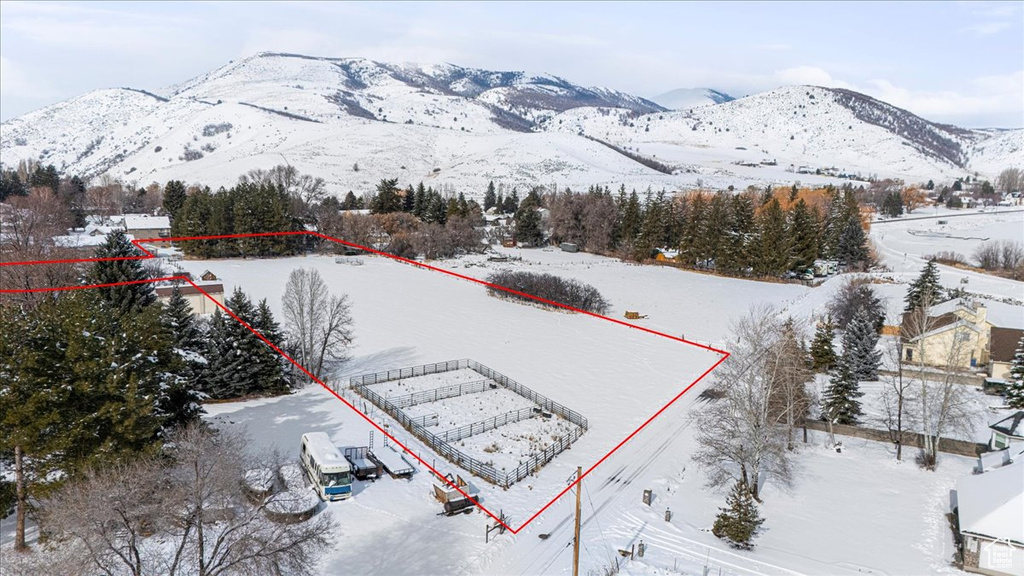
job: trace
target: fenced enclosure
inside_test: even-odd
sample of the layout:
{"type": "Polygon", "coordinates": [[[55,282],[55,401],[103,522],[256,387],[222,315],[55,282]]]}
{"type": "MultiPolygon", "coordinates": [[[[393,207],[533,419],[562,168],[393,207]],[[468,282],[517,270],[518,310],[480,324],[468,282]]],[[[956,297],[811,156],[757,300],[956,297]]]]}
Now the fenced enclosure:
{"type": "Polygon", "coordinates": [[[581,437],[588,428],[587,419],[580,414],[473,360],[457,360],[359,375],[350,378],[349,384],[353,391],[385,412],[438,454],[452,463],[487,481],[502,487],[508,487],[537,471],[581,437]],[[451,443],[509,424],[533,418],[556,416],[575,426],[541,451],[531,454],[512,470],[498,470],[494,466],[456,448],[451,443]],[[480,392],[496,388],[504,388],[532,402],[536,406],[511,411],[436,434],[427,429],[428,421],[423,417],[409,417],[402,408],[480,392]],[[373,385],[397,380],[466,369],[470,369],[485,378],[389,398],[383,396],[368,387],[373,385]]]}

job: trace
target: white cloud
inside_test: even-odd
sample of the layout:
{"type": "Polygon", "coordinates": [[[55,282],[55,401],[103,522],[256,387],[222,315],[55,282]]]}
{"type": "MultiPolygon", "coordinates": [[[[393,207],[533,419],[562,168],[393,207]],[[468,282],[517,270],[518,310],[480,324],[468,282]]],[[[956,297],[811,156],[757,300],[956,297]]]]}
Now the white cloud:
{"type": "Polygon", "coordinates": [[[1011,28],[1011,22],[1005,20],[1003,21],[998,21],[979,23],[964,27],[959,31],[962,33],[969,33],[978,36],[987,36],[995,34],[1011,28]]]}
{"type": "Polygon", "coordinates": [[[813,85],[826,87],[849,88],[852,87],[847,83],[832,77],[832,75],[822,68],[811,66],[798,66],[775,71],[772,77],[777,84],[788,85],[813,85]]]}

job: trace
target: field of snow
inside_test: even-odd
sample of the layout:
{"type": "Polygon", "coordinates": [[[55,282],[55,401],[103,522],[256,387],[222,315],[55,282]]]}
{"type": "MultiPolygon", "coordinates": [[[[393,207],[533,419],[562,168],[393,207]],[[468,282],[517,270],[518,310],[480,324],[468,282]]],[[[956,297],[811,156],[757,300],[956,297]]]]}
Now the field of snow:
{"type": "MultiPolygon", "coordinates": [[[[910,282],[919,274],[928,257],[942,251],[956,251],[970,259],[974,250],[986,239],[1024,241],[1024,211],[1020,207],[981,211],[934,209],[922,211],[901,219],[873,222],[871,237],[884,264],[893,271],[889,276],[903,282],[910,282]],[[939,219],[945,220],[947,224],[938,224],[939,219]]],[[[981,273],[939,265],[941,282],[947,288],[961,286],[970,292],[996,299],[1009,299],[1019,306],[1024,305],[1024,283],[981,273]]],[[[1024,319],[1024,308],[1019,308],[1019,318],[1024,319]]]]}
{"type": "MultiPolygon", "coordinates": [[[[644,559],[624,563],[621,574],[700,574],[706,563],[714,574],[951,574],[952,538],[943,516],[955,479],[970,472],[973,459],[942,455],[938,472],[924,472],[910,462],[896,464],[888,446],[846,438],[842,455],[824,448],[824,437],[814,434],[795,459],[798,467],[792,489],[767,484],[762,511],[767,520],[755,552],[735,552],[708,532],[725,494],[707,491],[704,476],[689,459],[694,449],[690,415],[701,407],[699,384],[588,475],[583,482],[582,574],[599,574],[615,562],[616,552],[642,540],[649,546],[644,559]],[[652,507],[640,503],[643,489],[655,490],[652,507]],[[673,512],[672,522],[664,522],[666,507],[673,512]]],[[[183,262],[193,273],[209,269],[224,279],[228,291],[239,285],[256,298],[265,297],[278,313],[285,276],[292,268],[315,266],[333,289],[352,297],[357,342],[353,361],[332,379],[344,383],[348,375],[460,357],[475,358],[589,417],[592,429],[539,473],[504,491],[479,481],[484,506],[511,516],[510,525],[519,526],[566,486],[577,465],[588,465],[633,428],[711,362],[715,354],[593,318],[544,310],[490,297],[481,286],[380,258],[366,258],[363,267],[340,266],[330,258],[303,257],[273,260],[183,262]]],[[[327,511],[339,520],[338,544],[323,562],[323,572],[449,574],[570,574],[573,498],[560,498],[518,534],[503,534],[485,545],[483,531],[492,521],[481,513],[445,518],[431,495],[431,475],[419,464],[412,480],[357,483],[353,500],[328,504],[327,511]]],[[[638,266],[585,254],[509,249],[523,261],[497,264],[475,257],[442,262],[438,265],[481,279],[495,269],[512,266],[574,277],[597,286],[612,303],[610,317],[621,317],[626,308],[650,315],[637,325],[725,348],[729,320],[743,314],[750,305],[768,302],[801,319],[814,316],[843,279],[831,279],[820,287],[750,282],[651,266],[638,266]]],[[[365,445],[371,428],[359,415],[316,386],[287,397],[208,406],[209,418],[218,425],[247,427],[256,445],[297,451],[301,433],[324,430],[338,446],[365,445]]],[[[370,405],[348,392],[348,397],[439,470],[453,470],[370,405]]],[[[482,448],[516,429],[504,427],[469,439],[482,448]]],[[[892,298],[901,300],[905,286],[892,284],[892,298]]]]}

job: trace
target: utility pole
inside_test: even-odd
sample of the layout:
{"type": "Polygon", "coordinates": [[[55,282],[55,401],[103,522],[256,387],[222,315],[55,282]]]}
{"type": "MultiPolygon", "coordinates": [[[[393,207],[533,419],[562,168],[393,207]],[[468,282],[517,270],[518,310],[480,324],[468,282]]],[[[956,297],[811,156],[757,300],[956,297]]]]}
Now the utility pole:
{"type": "Polygon", "coordinates": [[[576,502],[575,521],[575,531],[573,557],[573,576],[579,576],[579,560],[580,538],[580,528],[581,524],[580,520],[581,512],[581,484],[582,468],[580,465],[577,470],[576,502]]]}

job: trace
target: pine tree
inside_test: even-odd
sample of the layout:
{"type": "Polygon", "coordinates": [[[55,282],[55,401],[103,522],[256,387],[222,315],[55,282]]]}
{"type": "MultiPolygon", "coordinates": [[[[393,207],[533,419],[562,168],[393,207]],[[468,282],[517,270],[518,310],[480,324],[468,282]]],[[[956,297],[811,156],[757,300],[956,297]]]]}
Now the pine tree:
{"type": "Polygon", "coordinates": [[[926,264],[918,278],[909,287],[905,300],[905,312],[910,313],[922,306],[930,306],[938,303],[941,292],[941,288],[937,266],[935,260],[931,259],[926,264]]]}
{"type": "Polygon", "coordinates": [[[1022,337],[1018,343],[1011,369],[1008,376],[1008,384],[1006,394],[1006,401],[1008,406],[1015,409],[1024,409],[1024,337],[1022,337]]]}
{"type": "Polygon", "coordinates": [[[632,244],[636,239],[639,234],[642,223],[642,217],[641,206],[638,194],[634,190],[628,197],[625,203],[620,202],[621,238],[622,242],[632,244]]]}
{"type": "Polygon", "coordinates": [[[515,214],[518,210],[520,206],[520,201],[516,190],[514,187],[510,195],[504,199],[503,209],[502,211],[507,214],[515,214]]]}
{"type": "Polygon", "coordinates": [[[120,230],[115,230],[108,235],[105,241],[96,251],[96,258],[115,259],[95,263],[90,274],[90,279],[94,284],[106,285],[124,283],[133,283],[128,285],[105,286],[97,289],[100,296],[115,311],[120,314],[138,312],[154,303],[156,298],[152,284],[148,282],[149,275],[140,262],[143,257],[128,240],[126,234],[120,230]]]}
{"type": "Polygon", "coordinates": [[[496,202],[495,188],[493,180],[489,182],[484,198],[484,202],[483,207],[485,211],[495,206],[496,202]]]}
{"type": "Polygon", "coordinates": [[[886,216],[894,218],[903,214],[903,203],[901,194],[897,191],[893,191],[885,196],[881,208],[881,213],[886,216]]]}
{"type": "Polygon", "coordinates": [[[819,238],[818,222],[815,214],[807,205],[804,200],[800,198],[794,206],[791,212],[789,222],[789,236],[793,245],[789,270],[802,272],[812,267],[814,262],[818,258],[819,238]]]}
{"type": "Polygon", "coordinates": [[[790,260],[791,246],[790,239],[787,233],[786,218],[785,214],[776,198],[772,198],[763,208],[758,218],[758,242],[754,267],[755,273],[765,276],[781,276],[786,270],[790,260]]]}
{"type": "Polygon", "coordinates": [[[413,213],[415,206],[415,192],[413,186],[410,184],[407,189],[403,191],[402,200],[402,211],[408,213],[413,213]]]}
{"type": "Polygon", "coordinates": [[[397,179],[382,179],[376,189],[376,194],[370,204],[370,208],[374,214],[385,214],[400,211],[402,206],[400,197],[397,193],[397,179]]]}
{"type": "Polygon", "coordinates": [[[854,216],[848,219],[841,233],[836,253],[836,258],[841,262],[850,266],[856,266],[866,261],[868,257],[867,244],[867,238],[860,221],[859,217],[854,216]]]}
{"type": "MultiPolygon", "coordinates": [[[[259,393],[263,384],[261,360],[261,349],[266,345],[237,319],[221,314],[219,310],[215,312],[211,322],[208,357],[209,361],[204,379],[204,391],[215,399],[233,398],[259,393]]],[[[255,319],[255,311],[250,300],[241,290],[237,288],[225,304],[237,317],[251,326],[255,319]]]]}
{"type": "Polygon", "coordinates": [[[752,541],[764,520],[760,516],[757,506],[746,483],[738,480],[733,487],[726,501],[726,508],[720,508],[711,532],[719,538],[726,540],[734,547],[742,549],[749,549],[753,547],[752,541]]]}
{"type": "Polygon", "coordinates": [[[172,219],[177,218],[187,199],[185,186],[183,182],[176,180],[168,181],[164,189],[163,206],[172,219]]]}
{"type": "Polygon", "coordinates": [[[542,220],[534,194],[531,193],[520,205],[518,210],[515,215],[515,233],[518,242],[533,246],[538,246],[543,243],[544,237],[544,233],[542,227],[542,220]]]}
{"type": "Polygon", "coordinates": [[[812,367],[815,371],[826,371],[832,368],[836,361],[836,356],[833,345],[834,337],[834,326],[830,317],[826,316],[817,326],[811,347],[812,367]]]}
{"type": "Polygon", "coordinates": [[[178,363],[181,367],[176,376],[163,391],[158,406],[159,411],[165,418],[164,429],[180,427],[198,419],[202,412],[201,404],[200,379],[207,363],[205,356],[207,349],[203,339],[203,335],[191,310],[190,305],[176,284],[170,298],[162,313],[161,322],[171,336],[175,352],[179,357],[178,363]]]}
{"type": "Polygon", "coordinates": [[[859,388],[859,383],[851,371],[846,358],[842,356],[837,363],[836,370],[831,374],[830,382],[823,395],[822,416],[825,420],[838,424],[852,425],[857,423],[857,418],[862,415],[861,405],[857,399],[863,395],[859,388]]]}
{"type": "Polygon", "coordinates": [[[870,317],[866,311],[862,309],[856,313],[843,334],[843,360],[855,381],[873,381],[878,379],[878,372],[881,362],[881,352],[876,349],[879,335],[874,326],[874,319],[870,317]]]}

